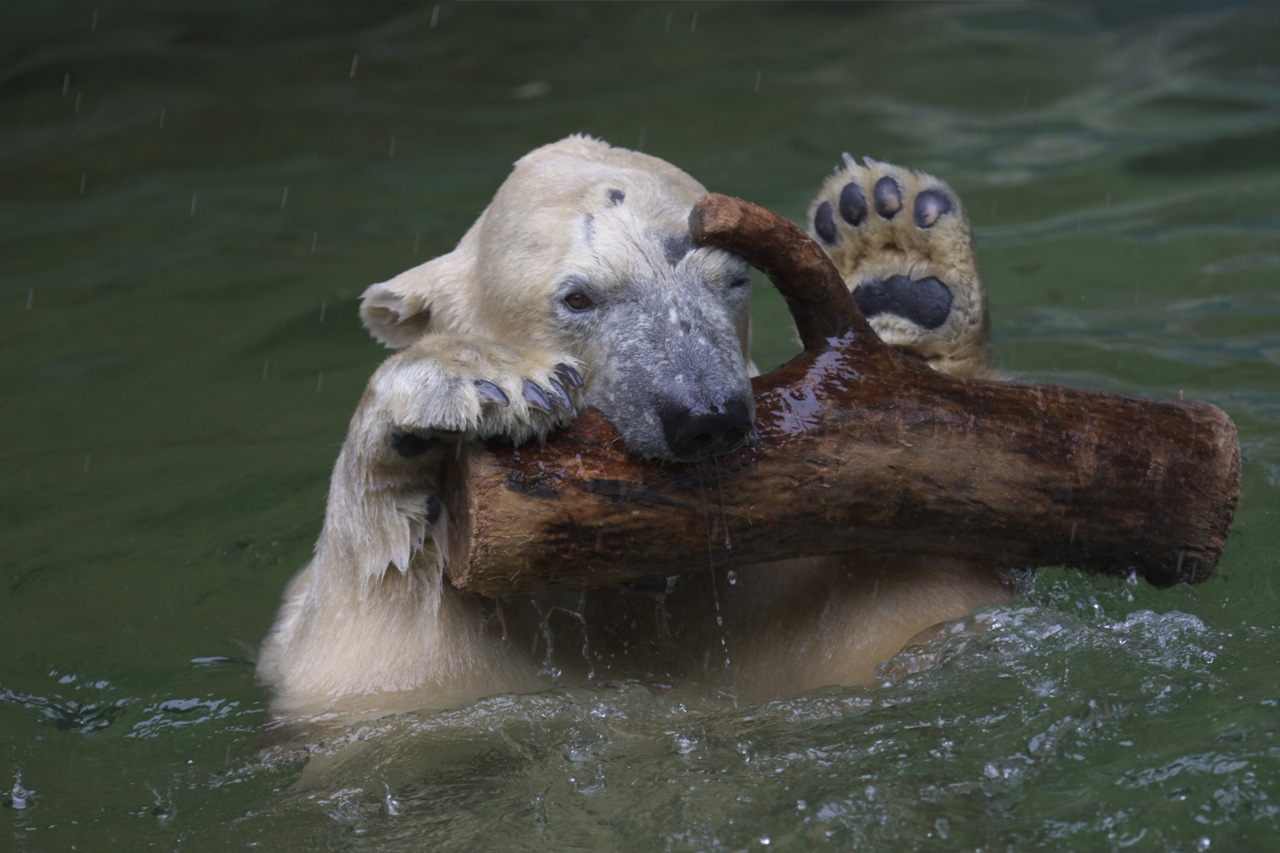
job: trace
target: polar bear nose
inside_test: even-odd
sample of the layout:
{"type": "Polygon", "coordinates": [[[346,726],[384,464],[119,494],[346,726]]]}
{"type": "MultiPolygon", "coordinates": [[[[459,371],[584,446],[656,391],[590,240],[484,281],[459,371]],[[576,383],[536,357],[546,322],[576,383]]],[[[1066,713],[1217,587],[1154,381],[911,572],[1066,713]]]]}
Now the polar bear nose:
{"type": "Polygon", "coordinates": [[[662,411],[660,415],[667,443],[674,457],[682,461],[694,461],[729,452],[740,446],[745,440],[751,428],[751,418],[747,406],[740,400],[731,400],[711,412],[695,413],[683,408],[669,408],[662,411]]]}

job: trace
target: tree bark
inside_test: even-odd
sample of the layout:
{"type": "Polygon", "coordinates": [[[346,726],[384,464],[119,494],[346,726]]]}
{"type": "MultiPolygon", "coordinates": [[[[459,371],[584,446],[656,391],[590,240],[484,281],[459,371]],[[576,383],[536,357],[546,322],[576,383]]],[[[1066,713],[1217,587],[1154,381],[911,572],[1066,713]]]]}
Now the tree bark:
{"type": "Polygon", "coordinates": [[[1158,587],[1204,581],[1220,557],[1239,497],[1240,455],[1234,424],[1221,410],[1202,402],[1169,402],[1066,388],[953,379],[901,357],[872,332],[827,256],[804,233],[784,219],[741,200],[708,194],[689,217],[694,239],[738,253],[764,272],[786,297],[806,352],[755,382],[755,431],[744,450],[700,464],[647,462],[630,456],[605,418],[590,410],[538,448],[475,444],[451,473],[447,495],[451,527],[447,573],[458,588],[492,597],[550,589],[602,587],[636,579],[823,554],[878,562],[902,554],[957,557],[1002,569],[1062,565],[1118,576],[1139,575],[1158,587]]]}

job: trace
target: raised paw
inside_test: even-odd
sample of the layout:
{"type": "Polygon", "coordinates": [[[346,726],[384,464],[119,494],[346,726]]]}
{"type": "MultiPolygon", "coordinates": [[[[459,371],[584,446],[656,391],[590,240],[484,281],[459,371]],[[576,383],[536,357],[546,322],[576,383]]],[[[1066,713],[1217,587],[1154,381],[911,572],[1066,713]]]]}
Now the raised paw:
{"type": "Polygon", "coordinates": [[[944,182],[930,175],[865,158],[861,165],[846,153],[843,167],[827,180],[808,210],[812,234],[833,261],[874,330],[892,346],[942,372],[961,377],[996,377],[991,361],[989,323],[985,290],[979,271],[968,218],[958,197],[944,182]]]}

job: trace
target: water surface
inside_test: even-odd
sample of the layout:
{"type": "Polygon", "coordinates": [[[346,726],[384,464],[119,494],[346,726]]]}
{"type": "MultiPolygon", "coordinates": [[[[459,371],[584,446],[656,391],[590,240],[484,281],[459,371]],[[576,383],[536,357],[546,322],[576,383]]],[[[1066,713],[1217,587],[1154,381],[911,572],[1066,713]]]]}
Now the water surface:
{"type": "MultiPolygon", "coordinates": [[[[743,849],[875,845],[900,849],[1268,850],[1280,831],[1280,608],[1280,217],[1280,13],[1275,3],[977,4],[308,4],[8,3],[0,13],[0,784],[2,846],[18,850],[262,847],[272,849],[743,849]],[[1046,569],[1020,605],[980,613],[917,656],[892,660],[877,688],[825,690],[764,706],[690,705],[636,684],[493,698],[449,713],[388,720],[334,737],[330,761],[258,752],[265,696],[251,665],[287,579],[308,558],[322,515],[329,470],[364,382],[385,353],[358,327],[356,299],[365,286],[451,248],[521,153],[578,130],[672,160],[708,185],[798,218],[842,150],[920,167],[945,177],[964,198],[976,225],[1001,365],[1029,380],[1216,403],[1236,419],[1245,456],[1241,507],[1218,575],[1200,587],[1163,590],[1046,569]]],[[[795,351],[784,307],[760,280],[754,293],[758,362],[775,365],[795,351]]]]}

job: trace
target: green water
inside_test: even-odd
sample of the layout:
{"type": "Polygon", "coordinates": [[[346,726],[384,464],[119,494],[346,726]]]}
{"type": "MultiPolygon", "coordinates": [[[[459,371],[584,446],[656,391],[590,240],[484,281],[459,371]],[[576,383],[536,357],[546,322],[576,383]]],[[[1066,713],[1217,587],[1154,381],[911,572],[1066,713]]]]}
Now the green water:
{"type": "MultiPolygon", "coordinates": [[[[1276,3],[952,4],[598,4],[112,3],[8,3],[0,8],[0,785],[0,850],[271,849],[870,849],[1273,850],[1280,831],[1280,12],[1276,3]],[[258,753],[265,696],[251,665],[287,577],[307,560],[321,520],[329,469],[365,380],[384,354],[358,327],[356,299],[365,286],[451,248],[522,152],[578,130],[670,159],[716,190],[742,196],[796,218],[844,149],[926,169],[949,179],[972,211],[990,294],[998,360],[1027,380],[1215,402],[1237,421],[1245,459],[1241,505],[1219,573],[1200,587],[1163,590],[1045,570],[1021,605],[975,615],[969,631],[939,637],[921,660],[894,660],[876,689],[832,689],[761,707],[691,707],[635,685],[498,698],[434,717],[402,717],[344,735],[357,744],[328,767],[258,753]]],[[[756,289],[757,360],[767,367],[791,353],[786,313],[763,285],[756,289]]]]}

